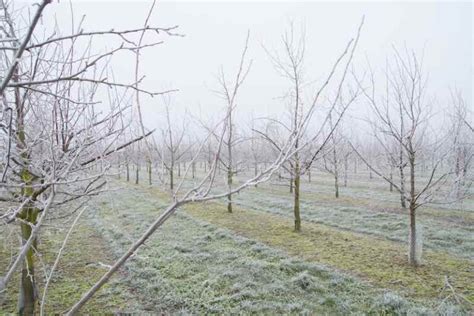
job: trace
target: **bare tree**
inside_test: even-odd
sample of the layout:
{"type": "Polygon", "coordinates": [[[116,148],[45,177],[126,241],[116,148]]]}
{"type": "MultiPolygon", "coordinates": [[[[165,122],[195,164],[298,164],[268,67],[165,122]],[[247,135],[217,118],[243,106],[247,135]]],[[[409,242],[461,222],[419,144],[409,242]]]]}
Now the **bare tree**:
{"type": "MultiPolygon", "coordinates": [[[[353,90],[348,100],[342,100],[342,92],[348,70],[351,64],[358,41],[363,23],[363,18],[355,39],[351,39],[347,44],[344,51],[335,61],[328,76],[321,86],[315,91],[314,96],[308,103],[308,109],[304,109],[302,99],[304,83],[305,34],[304,29],[300,37],[296,36],[293,24],[290,24],[289,31],[283,35],[282,40],[284,51],[283,57],[276,53],[267,52],[279,74],[288,79],[292,85],[288,95],[291,118],[289,126],[276,121],[284,130],[293,132],[298,130],[298,126],[307,124],[306,120],[311,118],[323,92],[335,76],[336,71],[346,56],[345,64],[342,68],[342,74],[338,82],[334,99],[325,115],[325,119],[315,133],[309,133],[305,128],[304,133],[296,134],[295,147],[296,154],[289,160],[290,188],[290,192],[293,192],[294,198],[293,209],[295,221],[295,231],[299,232],[301,228],[300,203],[300,195],[301,175],[308,171],[336,129],[349,105],[353,102],[359,93],[353,90]],[[331,115],[338,115],[328,135],[321,143],[314,152],[308,153],[306,157],[302,158],[301,143],[306,143],[305,148],[320,138],[324,129],[327,125],[331,115]],[[335,108],[341,104],[345,105],[336,113],[335,108]]],[[[264,132],[259,133],[279,151],[279,146],[277,142],[264,132]]]]}
{"type": "Polygon", "coordinates": [[[117,94],[108,98],[109,105],[97,110],[99,101],[97,96],[102,88],[135,91],[153,96],[165,93],[142,90],[135,83],[123,83],[113,80],[108,71],[109,60],[118,52],[133,52],[141,48],[157,46],[162,43],[161,34],[173,35],[173,28],[146,27],[129,30],[115,30],[86,32],[82,30],[83,19],[78,25],[72,25],[73,33],[64,35],[57,26],[49,34],[41,35],[36,30],[44,11],[51,1],[43,0],[34,8],[32,16],[28,19],[24,10],[16,11],[12,17],[11,3],[2,2],[1,37],[6,40],[1,48],[1,69],[5,71],[1,81],[0,95],[2,104],[0,138],[1,147],[7,148],[0,164],[2,180],[0,185],[11,207],[0,214],[1,225],[19,226],[21,246],[0,282],[0,291],[4,291],[18,267],[22,266],[18,310],[20,314],[34,314],[38,299],[35,270],[35,255],[39,250],[37,246],[37,237],[46,217],[62,217],[74,214],[78,209],[65,207],[68,203],[84,201],[88,196],[102,193],[105,181],[104,176],[109,168],[105,158],[149,135],[140,135],[121,144],[116,142],[123,134],[127,123],[121,119],[130,108],[125,104],[126,94],[117,94]],[[116,37],[121,43],[109,50],[91,47],[92,37],[116,37]],[[149,44],[138,46],[133,40],[134,36],[142,32],[154,34],[154,38],[149,44]],[[30,21],[26,28],[18,21],[30,21]]]}
{"type": "Polygon", "coordinates": [[[354,150],[369,168],[369,169],[392,185],[400,193],[402,209],[408,208],[409,222],[409,243],[408,260],[411,265],[421,264],[422,244],[421,232],[418,228],[416,220],[417,209],[433,200],[448,179],[451,171],[441,170],[440,164],[449,151],[445,150],[446,146],[447,135],[439,135],[435,138],[429,138],[426,131],[431,131],[430,135],[437,135],[432,128],[435,121],[430,103],[425,96],[426,86],[426,79],[423,73],[422,62],[414,53],[406,51],[404,55],[394,48],[394,56],[393,63],[387,65],[386,74],[386,85],[384,94],[379,99],[376,95],[375,80],[374,72],[370,71],[371,90],[364,90],[364,94],[372,107],[375,119],[371,123],[375,130],[375,138],[390,158],[391,163],[396,164],[399,172],[399,183],[395,182],[390,173],[381,171],[379,167],[369,161],[353,146],[354,150]],[[417,167],[423,151],[439,153],[428,173],[426,180],[422,178],[422,171],[417,167]]]}
{"type": "Polygon", "coordinates": [[[185,143],[186,133],[188,121],[187,120],[186,115],[184,115],[178,128],[170,109],[172,100],[171,95],[164,95],[162,99],[165,106],[165,115],[166,121],[163,129],[161,130],[163,147],[163,151],[157,151],[158,154],[169,176],[169,187],[172,193],[175,188],[175,179],[176,181],[175,170],[177,166],[179,171],[178,176],[180,178],[180,164],[187,153],[191,145],[185,143]]]}
{"type": "Polygon", "coordinates": [[[474,135],[474,131],[468,121],[469,119],[469,110],[460,92],[458,91],[452,93],[452,113],[450,113],[452,130],[450,132],[454,149],[452,155],[454,167],[454,173],[453,194],[456,199],[460,199],[464,198],[471,183],[468,178],[468,172],[472,163],[474,154],[474,142],[470,141],[474,135]]]}
{"type": "MultiPolygon", "coordinates": [[[[250,70],[252,61],[246,63],[246,54],[247,54],[250,32],[248,32],[245,42],[244,48],[242,52],[237,73],[234,81],[230,85],[227,81],[222,66],[220,70],[219,81],[221,89],[219,92],[226,102],[227,110],[228,128],[227,126],[225,145],[227,148],[227,160],[220,160],[226,170],[228,191],[232,192],[233,177],[236,170],[233,151],[236,144],[241,141],[235,136],[234,116],[236,105],[236,100],[239,90],[250,70]]],[[[230,193],[227,197],[227,209],[229,213],[232,213],[232,196],[230,193]]]]}

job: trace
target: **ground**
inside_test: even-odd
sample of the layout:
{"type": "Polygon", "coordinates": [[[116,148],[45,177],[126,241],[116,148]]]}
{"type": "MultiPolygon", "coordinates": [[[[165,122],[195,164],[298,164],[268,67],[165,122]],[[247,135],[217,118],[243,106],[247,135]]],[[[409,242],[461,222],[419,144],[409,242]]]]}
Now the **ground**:
{"type": "MultiPolygon", "coordinates": [[[[236,206],[233,214],[228,214],[222,201],[188,205],[180,209],[137,253],[85,309],[84,313],[113,312],[158,313],[193,313],[323,314],[334,315],[359,314],[461,315],[471,313],[474,299],[473,238],[473,200],[468,200],[461,206],[430,205],[420,210],[419,219],[425,246],[423,265],[415,269],[406,264],[407,215],[398,208],[396,194],[390,192],[383,182],[365,177],[350,182],[348,188],[341,188],[341,199],[334,199],[330,179],[322,175],[313,175],[313,181],[303,183],[302,194],[303,229],[301,233],[292,232],[291,196],[283,182],[261,185],[235,196],[236,206]],[[446,279],[454,289],[445,289],[446,279]]],[[[115,189],[93,200],[73,233],[48,292],[46,310],[57,313],[66,310],[106,269],[145,229],[169,202],[169,196],[162,185],[133,184],[110,178],[110,186],[115,189]]],[[[42,234],[40,248],[43,266],[51,266],[65,233],[65,229],[53,228],[42,234]]],[[[11,283],[0,309],[7,313],[15,310],[17,279],[11,283]]],[[[7,267],[11,257],[6,237],[0,252],[0,268],[7,267]]]]}

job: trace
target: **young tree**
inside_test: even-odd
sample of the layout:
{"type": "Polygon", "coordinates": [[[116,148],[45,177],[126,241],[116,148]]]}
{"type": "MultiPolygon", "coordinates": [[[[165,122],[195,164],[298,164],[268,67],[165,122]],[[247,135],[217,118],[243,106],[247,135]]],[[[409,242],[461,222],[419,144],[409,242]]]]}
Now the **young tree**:
{"type": "Polygon", "coordinates": [[[375,78],[372,70],[370,76],[371,90],[364,89],[364,94],[372,108],[374,116],[371,124],[376,130],[375,138],[393,163],[396,163],[399,171],[399,184],[390,177],[390,171],[383,171],[373,163],[371,163],[353,146],[354,150],[369,168],[373,172],[388,182],[400,193],[402,209],[408,208],[409,222],[409,243],[408,260],[411,265],[417,265],[421,264],[422,246],[421,233],[417,225],[416,216],[418,208],[432,201],[448,178],[451,172],[441,170],[440,164],[450,150],[446,150],[447,135],[436,135],[434,127],[436,120],[433,115],[431,104],[426,97],[426,79],[424,75],[421,61],[414,53],[406,51],[405,55],[401,55],[398,50],[394,49],[394,58],[392,64],[387,65],[385,94],[380,97],[376,97],[375,78]],[[428,172],[427,181],[422,176],[422,171],[418,166],[424,152],[438,153],[435,161],[428,172]]]}
{"type": "MultiPolygon", "coordinates": [[[[165,115],[166,121],[163,129],[162,130],[162,142],[164,151],[158,153],[163,164],[169,175],[169,186],[172,193],[175,188],[175,170],[177,166],[179,171],[181,161],[187,153],[191,145],[185,143],[185,139],[187,127],[187,119],[185,115],[183,116],[180,128],[176,127],[175,121],[172,117],[172,114],[170,108],[172,99],[170,95],[164,95],[162,99],[165,106],[165,115]]],[[[177,177],[181,177],[180,171],[177,177]]]]}
{"type": "MultiPolygon", "coordinates": [[[[266,51],[277,71],[291,83],[290,91],[287,95],[290,103],[290,124],[277,123],[287,131],[299,132],[293,135],[295,139],[295,155],[290,158],[288,171],[291,179],[289,192],[293,191],[293,210],[295,221],[294,231],[299,232],[301,228],[300,203],[300,195],[301,175],[310,170],[312,164],[335,130],[348,107],[357,97],[358,92],[352,92],[348,100],[342,100],[342,92],[348,70],[353,58],[363,23],[362,19],[355,39],[351,39],[346,46],[342,54],[338,57],[325,81],[315,92],[313,98],[309,100],[307,109],[303,108],[304,67],[305,49],[305,31],[299,38],[295,33],[294,26],[290,23],[290,28],[282,38],[284,56],[266,51]],[[335,96],[330,108],[325,115],[325,118],[316,133],[312,134],[306,129],[300,131],[299,126],[307,124],[312,117],[321,95],[331,81],[345,57],[345,64],[342,68],[342,74],[337,85],[335,96]],[[321,141],[322,145],[312,153],[308,153],[303,157],[302,149],[308,147],[321,137],[322,131],[327,124],[332,114],[338,116],[327,137],[321,141]],[[340,111],[336,114],[335,107],[341,103],[345,104],[340,111]]],[[[260,134],[278,150],[280,146],[271,136],[260,131],[260,134]]]]}
{"type": "Polygon", "coordinates": [[[451,117],[451,129],[450,133],[454,149],[450,157],[454,166],[454,173],[453,194],[455,199],[462,199],[467,195],[467,191],[473,180],[469,181],[468,175],[474,156],[474,143],[472,140],[474,135],[474,131],[469,122],[469,110],[460,92],[458,91],[452,93],[452,113],[447,114],[451,117]]]}
{"type": "MultiPolygon", "coordinates": [[[[242,51],[239,65],[235,80],[230,85],[227,81],[222,66],[220,70],[219,82],[221,88],[219,92],[227,104],[227,117],[228,121],[227,126],[225,145],[227,149],[227,156],[225,161],[221,160],[223,165],[226,170],[228,191],[232,192],[233,177],[236,171],[236,166],[233,152],[235,147],[240,140],[236,136],[234,120],[234,116],[236,105],[236,100],[239,90],[250,70],[252,61],[246,63],[246,57],[250,33],[248,31],[243,51],[242,51]]],[[[227,209],[229,213],[232,213],[232,196],[230,193],[227,197],[227,209]]]]}

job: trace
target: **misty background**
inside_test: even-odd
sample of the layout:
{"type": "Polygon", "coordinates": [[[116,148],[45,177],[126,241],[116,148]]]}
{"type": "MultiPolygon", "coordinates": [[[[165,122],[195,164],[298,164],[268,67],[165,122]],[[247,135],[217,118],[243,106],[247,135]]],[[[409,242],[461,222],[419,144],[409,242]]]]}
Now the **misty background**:
{"type": "MultiPolygon", "coordinates": [[[[296,34],[304,27],[306,31],[306,53],[304,78],[308,86],[316,88],[327,75],[332,64],[355,33],[361,18],[365,15],[365,23],[354,61],[355,71],[361,75],[367,69],[367,62],[376,70],[384,67],[386,60],[393,56],[393,48],[414,50],[423,60],[424,69],[428,75],[427,95],[438,103],[449,102],[451,90],[456,89],[461,90],[467,104],[472,104],[472,88],[473,46],[472,23],[473,7],[471,2],[448,2],[444,3],[426,2],[245,2],[173,2],[158,1],[149,24],[165,27],[179,26],[175,32],[185,36],[181,37],[162,36],[164,43],[154,48],[143,50],[140,65],[140,75],[147,75],[140,87],[150,90],[180,89],[172,95],[172,110],[175,116],[181,116],[186,109],[195,116],[211,117],[225,107],[224,101],[214,92],[219,88],[217,77],[221,65],[229,78],[236,72],[247,33],[250,32],[248,57],[252,60],[252,68],[239,94],[237,102],[237,115],[240,120],[250,120],[249,112],[256,116],[279,116],[286,111],[286,103],[280,98],[289,90],[289,83],[276,72],[264,48],[281,52],[281,36],[288,28],[290,21],[295,24],[296,34]]],[[[46,10],[43,24],[53,26],[55,22],[64,30],[69,30],[80,22],[77,17],[84,15],[83,31],[133,28],[142,24],[153,1],[61,1],[46,10]],[[76,14],[76,20],[71,19],[71,10],[76,14]]],[[[163,119],[164,106],[161,98],[141,96],[145,123],[149,129],[158,127],[163,119]]],[[[131,53],[117,56],[113,63],[114,75],[121,81],[131,83],[134,77],[134,57],[131,53]]],[[[359,98],[358,102],[351,106],[349,116],[358,117],[365,111],[364,98],[359,98]]],[[[112,48],[115,43],[113,39],[103,38],[100,46],[112,48]]],[[[308,100],[312,95],[304,95],[308,100]]],[[[23,2],[18,6],[30,4],[23,2]]]]}

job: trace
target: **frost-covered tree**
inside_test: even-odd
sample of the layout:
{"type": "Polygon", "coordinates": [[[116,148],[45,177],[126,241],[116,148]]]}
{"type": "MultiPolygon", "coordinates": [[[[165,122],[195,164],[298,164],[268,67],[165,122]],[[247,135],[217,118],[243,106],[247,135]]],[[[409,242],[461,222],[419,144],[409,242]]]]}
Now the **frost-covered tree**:
{"type": "Polygon", "coordinates": [[[398,182],[393,179],[390,168],[382,170],[376,163],[370,161],[353,146],[353,148],[372,171],[389,183],[400,193],[402,209],[407,209],[409,220],[409,241],[408,260],[411,265],[420,265],[422,255],[422,243],[421,230],[417,224],[417,210],[422,206],[433,201],[440,193],[442,187],[446,184],[452,172],[441,168],[441,164],[451,150],[448,140],[448,134],[436,125],[437,120],[434,115],[432,106],[433,102],[427,98],[426,93],[427,80],[423,71],[421,60],[415,53],[406,51],[403,55],[395,48],[392,62],[388,64],[384,71],[386,75],[384,87],[377,90],[374,72],[370,71],[370,88],[363,90],[365,96],[372,108],[373,117],[371,123],[375,130],[375,139],[398,170],[398,182]],[[425,176],[420,165],[424,156],[423,152],[435,158],[425,176]]]}

